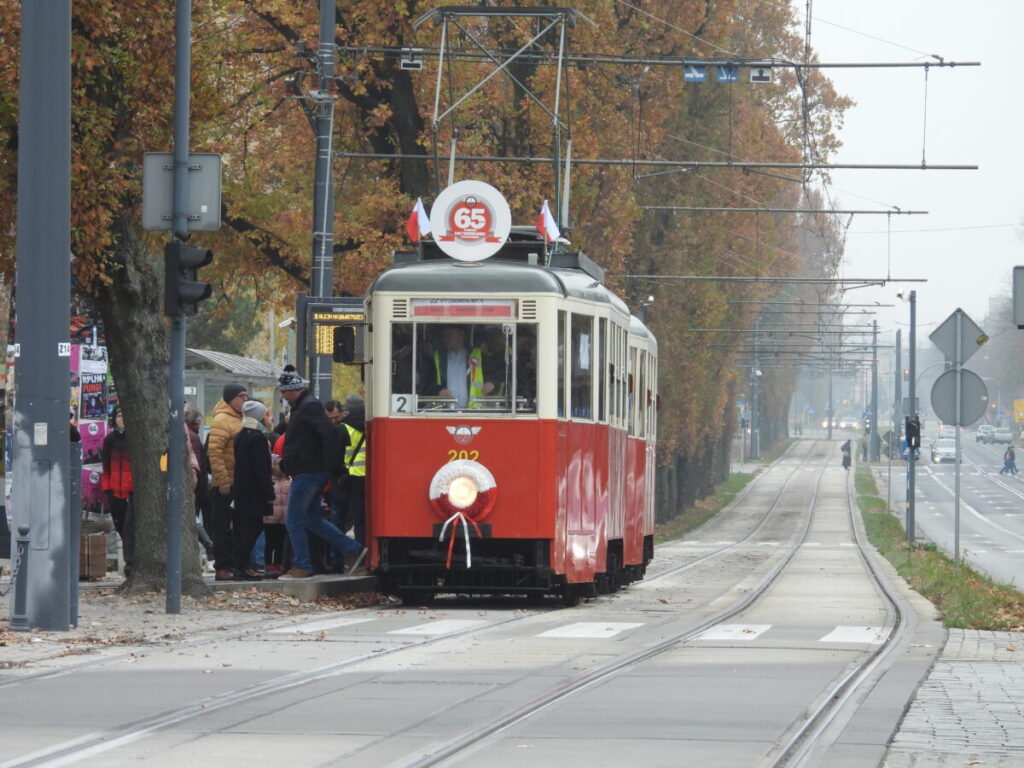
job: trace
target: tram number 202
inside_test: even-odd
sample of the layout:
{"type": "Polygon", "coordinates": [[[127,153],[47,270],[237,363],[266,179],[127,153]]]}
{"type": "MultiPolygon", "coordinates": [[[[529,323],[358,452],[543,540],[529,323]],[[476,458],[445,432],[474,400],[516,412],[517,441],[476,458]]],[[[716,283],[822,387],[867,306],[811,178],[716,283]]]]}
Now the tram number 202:
{"type": "Polygon", "coordinates": [[[458,460],[468,460],[477,461],[479,458],[479,451],[462,449],[463,450],[450,449],[448,452],[448,461],[451,462],[458,460]]]}

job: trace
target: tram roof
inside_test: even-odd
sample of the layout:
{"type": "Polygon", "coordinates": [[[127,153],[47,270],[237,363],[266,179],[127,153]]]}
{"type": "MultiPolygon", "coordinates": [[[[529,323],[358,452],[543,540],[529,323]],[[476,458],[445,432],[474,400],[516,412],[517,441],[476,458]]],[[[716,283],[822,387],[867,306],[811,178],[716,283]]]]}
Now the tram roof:
{"type": "Polygon", "coordinates": [[[370,287],[368,293],[387,292],[432,293],[538,293],[555,294],[609,304],[629,315],[626,304],[602,284],[600,269],[582,255],[562,254],[550,267],[519,260],[494,257],[478,262],[466,263],[447,258],[430,258],[397,265],[379,275],[370,287]]]}

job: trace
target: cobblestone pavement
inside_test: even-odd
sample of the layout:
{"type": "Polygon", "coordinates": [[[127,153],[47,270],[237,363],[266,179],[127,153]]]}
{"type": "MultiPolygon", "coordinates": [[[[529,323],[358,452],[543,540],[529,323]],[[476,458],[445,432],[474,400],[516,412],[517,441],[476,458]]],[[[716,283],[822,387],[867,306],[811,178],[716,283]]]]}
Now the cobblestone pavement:
{"type": "Polygon", "coordinates": [[[1024,633],[951,629],[943,653],[918,691],[883,762],[884,768],[948,767],[973,765],[1004,768],[1024,766],[1024,633]]]}

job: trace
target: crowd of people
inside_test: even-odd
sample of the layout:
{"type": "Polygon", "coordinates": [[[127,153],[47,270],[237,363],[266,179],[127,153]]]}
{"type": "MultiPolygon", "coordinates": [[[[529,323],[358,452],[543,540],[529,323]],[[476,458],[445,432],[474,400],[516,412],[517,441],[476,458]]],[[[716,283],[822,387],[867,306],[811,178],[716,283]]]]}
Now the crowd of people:
{"type": "MultiPolygon", "coordinates": [[[[200,436],[204,418],[197,408],[186,406],[185,417],[190,463],[194,472],[198,538],[212,561],[216,580],[307,579],[319,572],[353,573],[364,567],[366,454],[364,401],[359,394],[322,404],[292,366],[287,366],[276,385],[290,409],[275,427],[267,405],[250,397],[241,384],[226,384],[213,416],[205,445],[200,436]]],[[[121,538],[127,578],[133,565],[132,477],[123,413],[116,411],[103,450],[105,504],[121,538]]]]}

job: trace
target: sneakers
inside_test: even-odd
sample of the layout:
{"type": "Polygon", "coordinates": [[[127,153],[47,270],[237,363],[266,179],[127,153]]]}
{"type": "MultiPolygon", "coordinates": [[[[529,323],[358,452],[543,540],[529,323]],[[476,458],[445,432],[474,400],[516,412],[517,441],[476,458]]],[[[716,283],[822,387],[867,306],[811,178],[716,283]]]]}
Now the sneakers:
{"type": "Polygon", "coordinates": [[[231,581],[235,579],[235,575],[232,571],[228,570],[218,570],[215,574],[215,581],[231,581]]]}
{"type": "Polygon", "coordinates": [[[292,568],[290,571],[279,576],[279,580],[294,580],[307,579],[313,576],[313,572],[298,568],[292,568]]]}
{"type": "Polygon", "coordinates": [[[279,565],[267,565],[265,569],[265,575],[268,577],[277,577],[281,575],[285,572],[283,567],[279,565]]]}
{"type": "Polygon", "coordinates": [[[358,556],[346,570],[346,575],[351,575],[357,571],[368,553],[368,549],[364,547],[358,556]]]}

